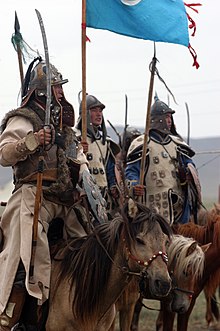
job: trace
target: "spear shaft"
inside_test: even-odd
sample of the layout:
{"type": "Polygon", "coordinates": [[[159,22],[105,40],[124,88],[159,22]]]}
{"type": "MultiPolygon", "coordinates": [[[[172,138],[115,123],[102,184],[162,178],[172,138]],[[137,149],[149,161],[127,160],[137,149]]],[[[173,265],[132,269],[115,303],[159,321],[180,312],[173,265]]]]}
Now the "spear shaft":
{"type": "Polygon", "coordinates": [[[156,58],[154,54],[151,65],[151,73],[149,89],[148,96],[148,100],[147,111],[145,128],[144,137],[143,148],[141,161],[140,172],[140,179],[139,181],[142,186],[144,182],[144,177],[146,160],[147,146],[147,142],[149,134],[150,124],[150,109],[151,107],[153,90],[154,82],[155,71],[157,59],[156,58]]]}
{"type": "Polygon", "coordinates": [[[185,104],[187,115],[187,144],[191,143],[190,142],[190,119],[189,108],[187,102],[185,102],[185,104]]]}
{"type": "Polygon", "coordinates": [[[82,58],[82,143],[86,143],[87,139],[87,116],[86,97],[86,38],[86,0],[82,0],[82,24],[81,29],[82,27],[81,36],[82,58]]]}

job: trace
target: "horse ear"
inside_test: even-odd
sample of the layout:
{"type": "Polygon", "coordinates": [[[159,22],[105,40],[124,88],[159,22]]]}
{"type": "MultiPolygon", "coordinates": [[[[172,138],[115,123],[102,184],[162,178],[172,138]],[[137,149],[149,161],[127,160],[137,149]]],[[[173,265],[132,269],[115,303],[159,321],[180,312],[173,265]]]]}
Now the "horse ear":
{"type": "Polygon", "coordinates": [[[192,254],[196,249],[198,244],[195,240],[189,247],[188,247],[186,256],[188,256],[192,254]]]}
{"type": "Polygon", "coordinates": [[[135,218],[138,212],[138,208],[137,205],[133,199],[129,198],[128,201],[128,214],[131,218],[135,218]]]}
{"type": "Polygon", "coordinates": [[[207,244],[201,246],[201,249],[203,250],[204,254],[209,248],[212,244],[211,242],[207,244]]]}

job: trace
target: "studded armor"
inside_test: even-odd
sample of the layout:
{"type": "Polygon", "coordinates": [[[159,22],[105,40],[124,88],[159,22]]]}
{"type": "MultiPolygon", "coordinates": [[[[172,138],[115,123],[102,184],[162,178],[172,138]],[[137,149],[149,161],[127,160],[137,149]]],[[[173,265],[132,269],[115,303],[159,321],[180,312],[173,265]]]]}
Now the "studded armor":
{"type": "MultiPolygon", "coordinates": [[[[191,149],[181,138],[168,134],[164,140],[160,141],[151,136],[148,141],[148,148],[146,164],[146,168],[144,182],[146,189],[145,202],[147,206],[167,219],[170,224],[179,220],[183,212],[185,200],[185,193],[182,181],[179,175],[180,163],[180,155],[181,155],[189,159],[194,153],[191,149]]],[[[144,136],[142,135],[134,140],[129,149],[128,154],[128,160],[127,165],[128,169],[136,162],[141,160],[144,136]]],[[[129,180],[130,186],[138,184],[139,179],[126,176],[129,180]]]]}

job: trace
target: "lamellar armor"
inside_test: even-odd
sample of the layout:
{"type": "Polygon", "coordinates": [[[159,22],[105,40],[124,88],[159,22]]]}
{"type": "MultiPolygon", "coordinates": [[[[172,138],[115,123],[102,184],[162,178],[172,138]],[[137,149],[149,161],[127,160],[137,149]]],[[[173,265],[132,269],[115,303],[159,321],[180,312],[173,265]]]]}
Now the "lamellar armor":
{"type": "MultiPolygon", "coordinates": [[[[145,202],[147,206],[164,217],[171,224],[174,222],[178,222],[182,215],[184,209],[187,185],[186,177],[189,170],[187,165],[182,163],[182,158],[188,159],[189,163],[194,153],[192,150],[179,136],[167,135],[162,141],[151,135],[148,142],[148,148],[145,172],[144,183],[146,186],[145,202]]],[[[142,135],[133,141],[128,151],[127,164],[128,166],[133,163],[141,160],[144,136],[142,135]]],[[[130,186],[138,184],[136,179],[135,181],[130,180],[130,186]]],[[[200,191],[200,187],[198,187],[199,193],[200,191]]]]}

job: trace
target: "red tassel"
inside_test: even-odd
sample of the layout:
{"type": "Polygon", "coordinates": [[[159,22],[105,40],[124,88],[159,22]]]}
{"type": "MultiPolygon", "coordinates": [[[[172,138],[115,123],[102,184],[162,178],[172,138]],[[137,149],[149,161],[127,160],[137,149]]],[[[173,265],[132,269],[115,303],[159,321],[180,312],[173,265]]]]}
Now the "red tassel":
{"type": "MultiPolygon", "coordinates": [[[[81,24],[82,28],[82,29],[86,29],[86,24],[84,23],[81,24]]],[[[86,41],[92,42],[91,41],[89,38],[89,37],[86,36],[86,41]]]]}
{"type": "Polygon", "coordinates": [[[199,63],[197,61],[197,55],[195,51],[189,43],[188,48],[193,58],[194,62],[193,61],[193,66],[197,67],[196,68],[197,70],[200,66],[199,63]]]}
{"type": "Polygon", "coordinates": [[[202,4],[198,3],[186,4],[184,1],[184,5],[195,11],[197,14],[198,12],[199,11],[192,7],[197,6],[202,6],[202,4]]]}
{"type": "Polygon", "coordinates": [[[188,19],[191,24],[189,25],[189,29],[193,29],[192,37],[193,36],[195,36],[196,28],[196,24],[194,20],[190,17],[188,13],[187,14],[188,19]]]}

